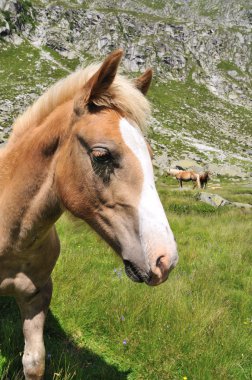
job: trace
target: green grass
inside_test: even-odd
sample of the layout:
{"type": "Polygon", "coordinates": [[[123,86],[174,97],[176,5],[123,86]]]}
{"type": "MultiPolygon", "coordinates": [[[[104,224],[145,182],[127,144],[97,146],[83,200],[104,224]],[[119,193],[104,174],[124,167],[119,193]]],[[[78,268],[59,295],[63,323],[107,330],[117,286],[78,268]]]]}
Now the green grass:
{"type": "Polygon", "coordinates": [[[222,61],[217,65],[217,69],[218,68],[225,71],[233,70],[240,74],[240,75],[244,75],[242,71],[232,62],[228,61],[222,61]]]}
{"type": "Polygon", "coordinates": [[[164,84],[159,83],[154,81],[149,93],[150,99],[153,105],[153,114],[158,122],[158,128],[163,130],[161,134],[156,128],[155,124],[150,127],[150,137],[167,148],[167,154],[172,160],[176,160],[194,156],[197,160],[201,160],[203,164],[214,163],[241,166],[245,171],[249,172],[251,167],[251,160],[247,156],[242,157],[247,149],[251,134],[251,111],[241,107],[228,104],[223,100],[216,101],[216,97],[209,92],[205,86],[196,84],[189,76],[187,82],[170,81],[164,84]],[[199,144],[203,144],[202,148],[198,148],[199,144]],[[212,148],[216,149],[211,151],[212,148]]]}
{"type": "MultiPolygon", "coordinates": [[[[251,379],[252,373],[251,355],[252,311],[251,293],[252,289],[251,251],[252,239],[252,214],[238,209],[226,208],[216,209],[195,200],[195,191],[178,191],[176,182],[169,178],[159,181],[159,193],[177,240],[180,256],[179,264],[165,284],[155,288],[131,282],[124,273],[122,263],[102,241],[86,226],[63,217],[57,224],[62,244],[62,252],[53,274],[54,284],[54,293],[45,331],[47,354],[47,379],[81,380],[85,379],[172,380],[187,378],[196,380],[229,379],[240,380],[251,379]]],[[[1,298],[0,303],[1,312],[0,317],[0,379],[19,379],[21,368],[21,354],[23,347],[20,321],[17,308],[12,300],[1,298]]],[[[245,186],[241,185],[231,188],[231,184],[223,183],[223,192],[230,197],[238,197],[245,186]]]]}

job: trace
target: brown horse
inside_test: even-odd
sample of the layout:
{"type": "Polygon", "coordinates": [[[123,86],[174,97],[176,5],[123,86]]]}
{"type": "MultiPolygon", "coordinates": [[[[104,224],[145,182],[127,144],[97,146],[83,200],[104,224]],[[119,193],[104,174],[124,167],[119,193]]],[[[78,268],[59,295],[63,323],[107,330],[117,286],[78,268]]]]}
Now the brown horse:
{"type": "Polygon", "coordinates": [[[207,171],[205,172],[200,174],[200,185],[202,189],[207,187],[207,184],[210,179],[210,175],[208,174],[211,174],[207,171]]]}
{"type": "Polygon", "coordinates": [[[14,296],[21,312],[25,345],[22,361],[26,380],[38,380],[43,378],[45,363],[45,351],[43,339],[43,328],[52,293],[51,274],[61,249],[54,224],[65,210],[89,223],[120,256],[124,262],[126,273],[133,281],[144,282],[149,285],[157,285],[165,281],[178,259],[175,240],[155,188],[152,165],[149,150],[142,134],[150,108],[145,96],[151,81],[152,73],[149,69],[135,81],[130,81],[116,73],[123,52],[119,50],[107,57],[103,64],[90,66],[71,75],[51,88],[15,122],[13,132],[7,145],[0,153],[0,294],[14,296]]]}
{"type": "Polygon", "coordinates": [[[195,183],[194,186],[194,187],[198,186],[196,187],[200,188],[200,178],[199,174],[194,172],[195,171],[185,171],[181,170],[176,173],[175,172],[175,177],[178,181],[181,189],[183,186],[182,182],[187,182],[191,181],[195,183]]]}

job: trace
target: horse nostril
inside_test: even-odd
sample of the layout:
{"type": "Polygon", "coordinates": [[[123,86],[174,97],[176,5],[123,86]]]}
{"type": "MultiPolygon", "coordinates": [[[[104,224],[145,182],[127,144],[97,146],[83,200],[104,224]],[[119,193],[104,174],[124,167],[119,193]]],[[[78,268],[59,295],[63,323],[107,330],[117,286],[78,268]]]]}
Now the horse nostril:
{"type": "Polygon", "coordinates": [[[163,261],[164,256],[163,255],[159,257],[158,258],[156,262],[156,266],[160,268],[163,267],[164,263],[164,259],[163,261]]]}
{"type": "Polygon", "coordinates": [[[156,268],[158,268],[162,274],[166,273],[169,269],[169,258],[166,256],[162,256],[164,255],[160,256],[159,257],[156,262],[156,268]]]}
{"type": "Polygon", "coordinates": [[[163,255],[161,257],[160,255],[156,261],[156,267],[162,274],[163,275],[170,271],[175,267],[176,263],[171,259],[167,256],[163,255]]]}

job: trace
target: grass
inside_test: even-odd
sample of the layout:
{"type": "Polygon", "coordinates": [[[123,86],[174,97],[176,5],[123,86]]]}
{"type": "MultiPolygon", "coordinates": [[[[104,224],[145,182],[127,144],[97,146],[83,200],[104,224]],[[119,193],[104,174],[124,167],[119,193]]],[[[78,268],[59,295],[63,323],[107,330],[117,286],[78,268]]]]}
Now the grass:
{"type": "MultiPolygon", "coordinates": [[[[197,380],[206,379],[250,379],[252,375],[251,353],[252,309],[251,293],[252,289],[251,252],[252,238],[251,234],[252,214],[241,210],[228,208],[216,209],[195,200],[194,191],[179,191],[171,178],[159,181],[159,193],[177,240],[180,254],[179,264],[166,283],[159,287],[153,288],[131,282],[124,273],[122,263],[101,240],[86,226],[63,217],[57,224],[62,244],[62,252],[53,274],[54,284],[54,293],[45,331],[47,351],[47,379],[94,379],[163,380],[188,378],[197,380]]],[[[21,354],[23,347],[20,321],[17,308],[11,299],[0,299],[0,334],[2,338],[0,346],[0,379],[18,379],[21,368],[21,354]]],[[[229,184],[223,184],[227,195],[238,197],[244,187],[239,185],[232,189],[229,184]]]]}
{"type": "Polygon", "coordinates": [[[233,70],[240,74],[240,75],[244,75],[242,71],[232,62],[228,61],[222,61],[217,65],[217,69],[218,68],[222,70],[228,71],[233,70]]]}

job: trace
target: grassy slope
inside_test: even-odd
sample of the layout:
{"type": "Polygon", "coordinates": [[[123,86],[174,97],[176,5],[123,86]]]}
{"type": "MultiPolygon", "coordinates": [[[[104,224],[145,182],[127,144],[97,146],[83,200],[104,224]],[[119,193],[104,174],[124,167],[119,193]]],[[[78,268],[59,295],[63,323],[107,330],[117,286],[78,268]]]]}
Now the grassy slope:
{"type": "MultiPolygon", "coordinates": [[[[180,379],[186,376],[190,379],[250,379],[252,375],[251,355],[252,309],[251,235],[252,221],[251,214],[237,209],[224,208],[219,210],[194,200],[194,193],[190,191],[178,191],[170,178],[159,183],[160,195],[178,242],[180,262],[166,283],[159,287],[153,288],[133,283],[124,275],[121,261],[85,226],[74,223],[64,217],[57,224],[62,243],[62,253],[54,272],[54,295],[46,328],[47,362],[47,379],[126,379],[130,380],[153,379],[157,380],[180,379]]],[[[12,380],[20,368],[22,341],[18,311],[10,299],[1,299],[0,334],[1,338],[0,371],[1,377],[9,364],[9,375],[12,380]]],[[[226,195],[234,196],[244,192],[245,187],[237,187],[230,192],[226,185],[226,195]]]]}
{"type": "Polygon", "coordinates": [[[207,164],[208,162],[236,164],[241,165],[247,169],[251,168],[251,160],[246,155],[242,158],[249,142],[252,136],[251,119],[252,113],[244,108],[230,105],[212,95],[204,86],[196,85],[192,80],[188,79],[185,83],[181,82],[171,81],[166,84],[154,83],[150,91],[150,97],[154,107],[154,115],[163,129],[162,134],[153,132],[153,136],[156,141],[160,142],[168,147],[169,154],[172,158],[180,159],[182,156],[187,158],[193,155],[207,164]],[[198,149],[197,144],[204,144],[207,149],[198,149]],[[216,150],[214,151],[208,150],[207,146],[216,150]]]}

